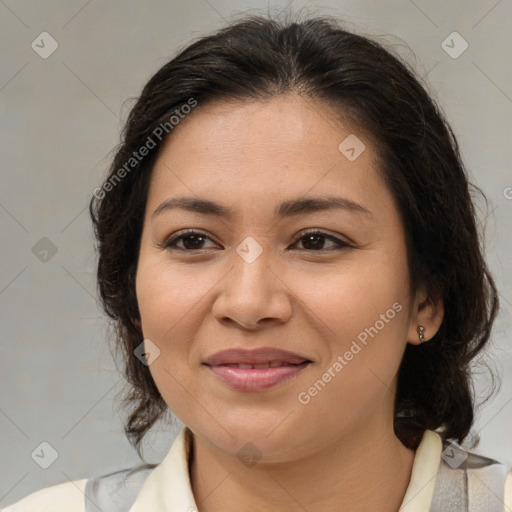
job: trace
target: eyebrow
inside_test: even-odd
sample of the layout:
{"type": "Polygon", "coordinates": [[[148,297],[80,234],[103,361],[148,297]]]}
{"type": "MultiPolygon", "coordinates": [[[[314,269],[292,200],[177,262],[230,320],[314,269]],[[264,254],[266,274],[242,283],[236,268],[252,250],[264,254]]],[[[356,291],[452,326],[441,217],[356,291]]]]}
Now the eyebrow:
{"type": "MultiPolygon", "coordinates": [[[[299,215],[334,209],[340,209],[355,213],[360,213],[371,216],[370,211],[363,206],[346,198],[335,196],[322,196],[318,197],[307,197],[283,202],[276,209],[274,213],[276,218],[280,219],[294,217],[299,215]]],[[[158,206],[152,214],[152,218],[170,210],[177,209],[182,209],[188,211],[205,215],[231,219],[235,216],[235,211],[231,208],[220,204],[210,200],[194,197],[177,197],[167,199],[158,206]]]]}

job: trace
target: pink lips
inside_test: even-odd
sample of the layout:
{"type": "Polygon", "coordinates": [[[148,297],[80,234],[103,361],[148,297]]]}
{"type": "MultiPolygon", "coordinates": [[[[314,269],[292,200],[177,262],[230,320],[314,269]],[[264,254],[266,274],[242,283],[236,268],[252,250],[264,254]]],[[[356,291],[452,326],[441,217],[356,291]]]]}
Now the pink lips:
{"type": "Polygon", "coordinates": [[[305,357],[279,349],[264,347],[256,350],[234,349],[219,352],[208,358],[204,363],[218,378],[236,390],[250,392],[262,391],[270,388],[281,382],[292,378],[309,365],[311,361],[305,357]]]}

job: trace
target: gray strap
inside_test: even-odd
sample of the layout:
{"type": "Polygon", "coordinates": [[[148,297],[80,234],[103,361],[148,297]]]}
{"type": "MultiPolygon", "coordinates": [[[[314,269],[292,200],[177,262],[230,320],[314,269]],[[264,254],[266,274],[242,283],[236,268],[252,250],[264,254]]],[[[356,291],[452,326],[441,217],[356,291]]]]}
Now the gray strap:
{"type": "Polygon", "coordinates": [[[151,472],[156,466],[156,464],[147,464],[131,469],[123,470],[87,480],[85,491],[85,512],[129,512],[139,493],[145,481],[151,472]]]}
{"type": "Polygon", "coordinates": [[[474,453],[454,450],[450,442],[443,440],[443,455],[441,459],[436,479],[431,506],[429,512],[504,512],[504,488],[507,471],[505,466],[497,461],[474,453]],[[456,458],[462,454],[466,459],[458,464],[456,458]]]}

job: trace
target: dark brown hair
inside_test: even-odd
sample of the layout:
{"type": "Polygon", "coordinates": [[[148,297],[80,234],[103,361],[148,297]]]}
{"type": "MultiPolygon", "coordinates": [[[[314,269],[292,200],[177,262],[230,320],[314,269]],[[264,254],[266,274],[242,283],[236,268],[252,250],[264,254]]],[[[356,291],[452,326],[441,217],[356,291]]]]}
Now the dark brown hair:
{"type": "Polygon", "coordinates": [[[442,298],[446,312],[439,331],[427,344],[407,345],[399,371],[395,404],[394,431],[403,444],[415,450],[425,429],[440,430],[444,438],[452,438],[461,443],[469,433],[474,417],[474,396],[469,365],[489,339],[498,304],[496,288],[483,257],[472,193],[481,191],[469,183],[454,135],[441,111],[406,64],[377,42],[343,29],[339,21],[326,15],[292,22],[251,14],[185,47],[149,80],[131,111],[109,173],[101,189],[96,190],[89,206],[98,244],[98,288],[105,311],[115,322],[117,347],[123,351],[124,373],[130,387],[123,402],[132,409],[124,428],[129,439],[141,455],[140,444],[147,431],[168,411],[147,367],[136,358],[133,351],[142,342],[135,285],[139,248],[150,177],[158,151],[175,129],[170,117],[181,118],[187,104],[197,103],[197,108],[209,101],[225,99],[238,100],[270,98],[290,91],[331,105],[333,114],[353,120],[375,141],[382,163],[381,170],[399,208],[405,229],[412,291],[423,285],[431,299],[442,298]],[[133,156],[151,140],[153,146],[142,159],[133,156]]]}

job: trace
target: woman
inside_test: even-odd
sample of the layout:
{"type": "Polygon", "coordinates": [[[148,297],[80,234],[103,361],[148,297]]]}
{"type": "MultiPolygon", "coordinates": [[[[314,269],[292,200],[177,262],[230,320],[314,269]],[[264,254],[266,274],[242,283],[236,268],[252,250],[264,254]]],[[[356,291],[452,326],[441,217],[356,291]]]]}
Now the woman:
{"type": "Polygon", "coordinates": [[[252,16],[192,43],[151,78],[129,116],[123,139],[104,185],[95,191],[90,210],[99,246],[98,283],[106,313],[114,319],[131,389],[126,399],[134,405],[124,430],[137,450],[150,427],[170,409],[185,425],[163,462],[43,489],[4,510],[40,510],[193,511],[271,510],[419,512],[457,510],[500,512],[511,506],[511,480],[502,464],[461,448],[472,426],[474,410],[469,364],[488,342],[498,305],[497,292],[482,255],[468,182],[455,139],[442,114],[406,65],[375,42],[343,30],[333,18],[318,18],[292,23],[252,16]]]}

